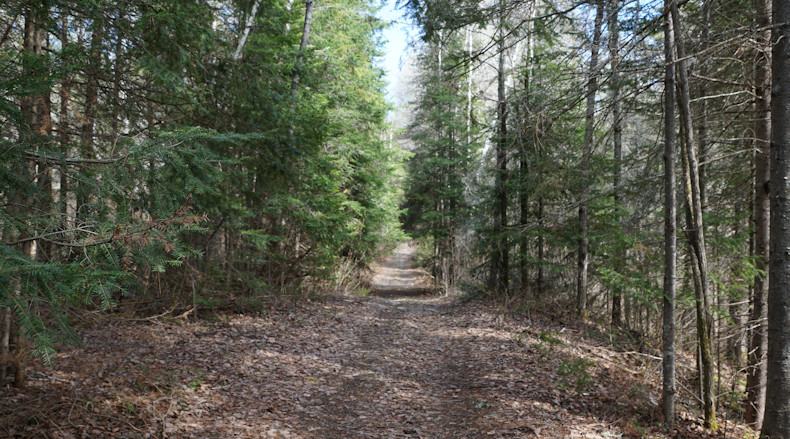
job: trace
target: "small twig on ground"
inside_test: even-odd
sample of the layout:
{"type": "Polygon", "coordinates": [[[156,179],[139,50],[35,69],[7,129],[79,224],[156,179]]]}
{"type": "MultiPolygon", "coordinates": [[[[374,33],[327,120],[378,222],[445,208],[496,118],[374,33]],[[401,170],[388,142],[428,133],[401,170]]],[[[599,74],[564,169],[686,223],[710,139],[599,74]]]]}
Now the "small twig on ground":
{"type": "Polygon", "coordinates": [[[79,431],[79,427],[72,422],[71,419],[74,408],[78,399],[78,393],[75,389],[71,389],[74,390],[75,396],[74,400],[69,411],[67,419],[68,423],[73,427],[79,431]]]}

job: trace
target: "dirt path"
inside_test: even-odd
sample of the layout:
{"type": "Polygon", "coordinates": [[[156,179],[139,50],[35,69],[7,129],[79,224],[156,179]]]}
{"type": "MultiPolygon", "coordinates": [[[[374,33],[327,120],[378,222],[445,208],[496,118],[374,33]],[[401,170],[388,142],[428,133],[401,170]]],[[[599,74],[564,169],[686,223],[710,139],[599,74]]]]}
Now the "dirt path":
{"type": "Polygon", "coordinates": [[[412,242],[403,243],[388,257],[382,262],[374,266],[374,275],[371,284],[371,294],[380,297],[404,297],[425,295],[431,293],[431,282],[426,272],[414,266],[416,247],[412,242]]]}
{"type": "MultiPolygon", "coordinates": [[[[649,431],[658,407],[651,402],[656,393],[647,380],[623,374],[619,368],[626,361],[593,344],[574,329],[519,317],[507,317],[487,305],[412,294],[421,287],[408,263],[411,249],[401,247],[390,262],[384,263],[375,284],[381,297],[335,297],[260,316],[224,316],[213,322],[106,322],[79,330],[86,347],[57,354],[56,368],[39,367],[33,374],[28,391],[4,390],[0,394],[0,437],[103,438],[302,438],[329,439],[374,438],[629,438],[649,431]],[[573,374],[558,374],[563,367],[573,374]]],[[[699,437],[695,431],[682,430],[675,437],[699,437]]]]}

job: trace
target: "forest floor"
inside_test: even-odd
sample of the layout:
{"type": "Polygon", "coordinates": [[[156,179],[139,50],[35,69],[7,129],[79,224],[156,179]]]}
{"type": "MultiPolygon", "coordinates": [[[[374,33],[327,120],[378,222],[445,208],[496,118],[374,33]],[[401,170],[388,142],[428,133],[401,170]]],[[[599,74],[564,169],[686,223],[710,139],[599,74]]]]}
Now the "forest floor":
{"type": "Polygon", "coordinates": [[[59,352],[53,368],[35,364],[26,390],[0,389],[0,437],[101,438],[517,438],[739,438],[748,437],[743,427],[707,434],[688,412],[670,436],[659,433],[657,377],[661,364],[650,355],[618,351],[593,325],[571,326],[540,315],[511,315],[483,302],[427,295],[425,275],[411,267],[413,248],[404,246],[376,268],[372,296],[332,296],[259,315],[226,315],[197,321],[108,319],[78,330],[85,346],[59,352]]]}

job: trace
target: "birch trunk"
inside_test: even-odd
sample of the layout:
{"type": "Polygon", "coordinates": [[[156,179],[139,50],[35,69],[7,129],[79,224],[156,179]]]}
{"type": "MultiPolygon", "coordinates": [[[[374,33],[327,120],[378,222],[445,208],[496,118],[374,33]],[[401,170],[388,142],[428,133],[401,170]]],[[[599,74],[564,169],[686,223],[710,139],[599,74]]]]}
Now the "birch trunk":
{"type": "Polygon", "coordinates": [[[303,26],[303,31],[295,65],[292,81],[291,93],[294,98],[297,97],[300,80],[301,71],[303,66],[304,58],[304,54],[309,43],[311,25],[312,23],[312,15],[314,3],[314,0],[306,0],[305,9],[305,16],[303,26]]]}
{"type": "Polygon", "coordinates": [[[245,26],[243,32],[233,56],[233,60],[239,60],[241,57],[242,50],[245,44],[251,30],[256,15],[261,2],[261,0],[256,0],[246,21],[245,26]]]}

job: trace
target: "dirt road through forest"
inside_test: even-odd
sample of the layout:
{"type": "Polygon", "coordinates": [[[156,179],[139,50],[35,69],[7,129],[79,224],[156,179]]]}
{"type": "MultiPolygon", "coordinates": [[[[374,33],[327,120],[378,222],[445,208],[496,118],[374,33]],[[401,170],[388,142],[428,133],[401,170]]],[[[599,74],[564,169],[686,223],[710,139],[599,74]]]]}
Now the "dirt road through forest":
{"type": "MultiPolygon", "coordinates": [[[[657,411],[650,401],[656,393],[644,381],[617,371],[624,359],[590,344],[577,330],[525,317],[507,316],[481,302],[464,303],[453,298],[424,295],[424,277],[409,264],[415,248],[404,245],[380,265],[373,283],[377,297],[332,297],[261,315],[225,315],[193,323],[173,321],[108,321],[78,329],[86,347],[59,352],[54,368],[39,366],[33,372],[28,391],[6,390],[0,396],[0,437],[235,438],[304,438],[327,439],[378,438],[593,438],[638,437],[630,433],[653,421],[657,411]]],[[[685,431],[679,437],[702,437],[685,431]]]]}
{"type": "Polygon", "coordinates": [[[371,294],[380,297],[398,297],[421,296],[431,293],[431,284],[428,274],[423,270],[415,266],[416,247],[414,243],[408,242],[399,245],[390,256],[373,266],[374,273],[371,284],[371,294]]]}

